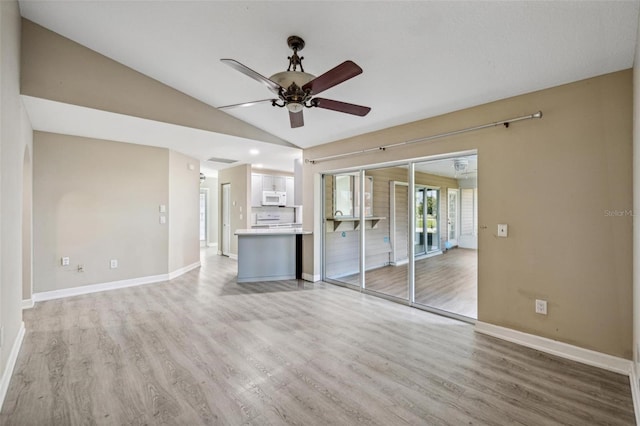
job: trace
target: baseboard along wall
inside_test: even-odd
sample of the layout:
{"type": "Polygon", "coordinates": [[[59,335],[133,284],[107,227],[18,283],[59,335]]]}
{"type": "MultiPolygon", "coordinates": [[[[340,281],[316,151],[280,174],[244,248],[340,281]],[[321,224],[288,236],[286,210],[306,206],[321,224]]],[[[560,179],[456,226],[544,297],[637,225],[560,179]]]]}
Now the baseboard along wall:
{"type": "Polygon", "coordinates": [[[56,299],[111,290],[148,284],[166,281],[173,279],[200,266],[200,261],[171,272],[167,274],[163,274],[110,282],[69,288],[44,292],[34,293],[32,296],[32,301],[37,302],[56,299]]]}
{"type": "Polygon", "coordinates": [[[0,410],[1,410],[6,396],[17,359],[25,334],[25,327],[24,322],[22,322],[18,333],[13,343],[7,362],[5,369],[0,380],[0,410]]]}

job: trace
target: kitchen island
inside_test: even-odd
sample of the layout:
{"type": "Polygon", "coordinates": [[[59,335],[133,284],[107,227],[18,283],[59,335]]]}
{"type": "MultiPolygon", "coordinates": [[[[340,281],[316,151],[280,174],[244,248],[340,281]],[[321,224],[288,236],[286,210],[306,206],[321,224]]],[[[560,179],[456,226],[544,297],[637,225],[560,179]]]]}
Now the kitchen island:
{"type": "Polygon", "coordinates": [[[301,278],[302,270],[302,236],[312,232],[294,228],[274,228],[272,229],[239,229],[234,233],[238,238],[238,271],[237,282],[274,281],[301,278]]]}

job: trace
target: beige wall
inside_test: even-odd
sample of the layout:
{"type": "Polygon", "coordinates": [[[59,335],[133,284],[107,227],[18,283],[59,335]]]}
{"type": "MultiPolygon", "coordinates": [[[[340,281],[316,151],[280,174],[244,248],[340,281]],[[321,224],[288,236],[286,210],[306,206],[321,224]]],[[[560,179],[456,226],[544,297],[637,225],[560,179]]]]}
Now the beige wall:
{"type": "Polygon", "coordinates": [[[173,218],[169,201],[169,151],[165,149],[50,133],[34,132],[34,271],[34,293],[163,274],[168,272],[169,221],[165,224],[159,224],[159,205],[169,206],[167,219],[173,218]],[[70,266],[61,266],[60,259],[64,256],[70,257],[70,266]],[[118,259],[118,269],[110,269],[110,259],[118,259]],[[77,265],[83,265],[84,272],[77,272],[77,265]]]}
{"type": "Polygon", "coordinates": [[[10,352],[16,341],[22,321],[21,301],[22,297],[22,218],[23,196],[23,170],[25,150],[31,150],[31,126],[19,96],[20,66],[20,18],[18,4],[14,1],[1,1],[0,6],[0,81],[0,321],[4,334],[4,342],[0,350],[0,377],[3,381],[9,377],[4,377],[10,352]]]}
{"type": "Polygon", "coordinates": [[[169,245],[169,273],[193,264],[199,262],[199,162],[195,159],[170,150],[169,155],[169,245]]]}
{"type": "Polygon", "coordinates": [[[78,44],[24,18],[22,36],[22,94],[107,111],[257,140],[287,146],[293,145],[273,135],[250,125],[215,108],[161,83],[98,53],[78,44]]]}
{"type": "Polygon", "coordinates": [[[633,227],[634,231],[633,236],[633,315],[633,345],[635,356],[634,356],[636,372],[640,372],[640,16],[639,19],[639,31],[637,37],[636,44],[635,59],[633,71],[633,210],[634,214],[633,219],[633,227]]]}
{"type": "MultiPolygon", "coordinates": [[[[305,150],[304,159],[380,146],[543,111],[545,118],[512,124],[508,129],[502,126],[424,143],[314,164],[304,164],[305,229],[311,229],[317,216],[313,195],[315,175],[324,171],[447,153],[478,150],[478,215],[481,228],[479,232],[478,320],[626,358],[632,357],[632,219],[630,215],[614,216],[632,208],[632,71],[626,70],[367,134],[305,150]],[[538,298],[545,299],[549,305],[547,317],[534,313],[534,300],[538,298]],[[509,224],[509,239],[495,238],[497,223],[509,224]]],[[[320,270],[317,235],[305,239],[305,274],[318,274],[320,270]]]]}
{"type": "Polygon", "coordinates": [[[237,256],[237,238],[234,234],[236,229],[246,229],[251,228],[250,222],[251,212],[251,165],[241,165],[234,167],[218,171],[219,199],[218,251],[222,250],[222,215],[221,211],[222,207],[222,184],[230,184],[230,201],[231,237],[230,252],[237,256]]]}
{"type": "MultiPolygon", "coordinates": [[[[23,164],[23,170],[22,217],[22,299],[29,302],[32,296],[32,173],[32,154],[29,148],[25,149],[23,164]]],[[[32,138],[32,132],[29,127],[26,131],[32,138]]]]}

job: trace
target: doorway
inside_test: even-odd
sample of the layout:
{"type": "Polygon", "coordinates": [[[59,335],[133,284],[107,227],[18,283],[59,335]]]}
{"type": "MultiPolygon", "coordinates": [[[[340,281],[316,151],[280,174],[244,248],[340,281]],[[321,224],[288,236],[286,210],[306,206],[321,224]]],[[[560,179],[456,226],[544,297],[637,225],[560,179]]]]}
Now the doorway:
{"type": "Polygon", "coordinates": [[[200,188],[199,223],[199,233],[200,247],[207,247],[208,239],[207,237],[208,233],[208,190],[204,188],[200,188]]]}
{"type": "Polygon", "coordinates": [[[230,252],[231,241],[230,202],[230,198],[231,184],[222,184],[222,203],[221,207],[222,211],[222,247],[221,251],[222,255],[229,256],[230,252]]]}

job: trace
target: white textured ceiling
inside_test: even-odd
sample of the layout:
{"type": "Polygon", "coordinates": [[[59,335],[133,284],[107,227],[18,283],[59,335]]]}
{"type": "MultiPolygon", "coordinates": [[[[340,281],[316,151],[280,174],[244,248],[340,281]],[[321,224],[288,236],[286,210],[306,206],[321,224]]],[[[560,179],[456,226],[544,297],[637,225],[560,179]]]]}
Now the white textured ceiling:
{"type": "Polygon", "coordinates": [[[300,35],[306,42],[303,64],[307,72],[318,75],[349,58],[364,68],[364,73],[323,93],[322,97],[369,106],[373,111],[363,118],[320,109],[305,110],[305,127],[291,130],[286,110],[265,104],[227,111],[232,115],[304,148],[500,99],[632,67],[640,1],[469,1],[415,1],[359,2],[299,1],[295,2],[191,1],[21,1],[22,16],[209,104],[219,106],[272,97],[267,88],[219,62],[219,58],[233,58],[266,76],[285,69],[290,51],[285,43],[288,35],[300,35]]]}

